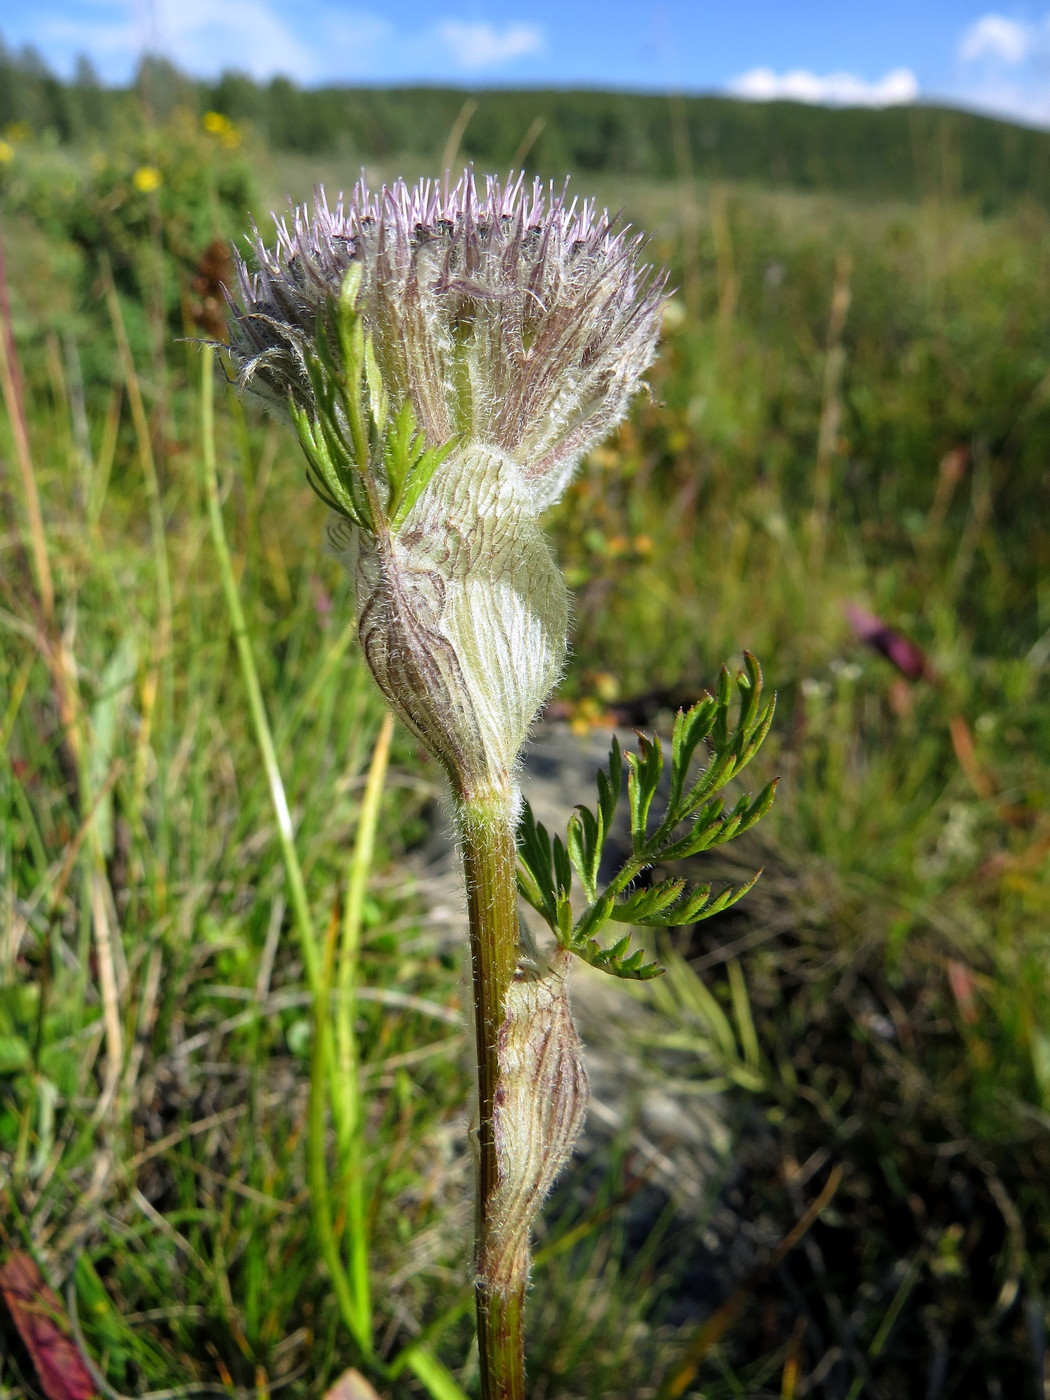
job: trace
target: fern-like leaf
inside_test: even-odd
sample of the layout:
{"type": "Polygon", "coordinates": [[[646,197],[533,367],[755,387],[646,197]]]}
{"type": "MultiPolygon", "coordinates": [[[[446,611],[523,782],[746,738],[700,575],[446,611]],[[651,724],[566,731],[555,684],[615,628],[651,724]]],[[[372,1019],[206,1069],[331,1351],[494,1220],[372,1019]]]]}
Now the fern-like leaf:
{"type": "Polygon", "coordinates": [[[703,852],[749,830],[768,811],[775,795],[776,779],[754,796],[742,795],[727,812],[721,791],[754,757],[769,731],[776,697],[763,704],[761,669],[753,656],[745,652],[745,666],[735,679],[739,699],[735,724],[731,716],[733,684],[729,671],[723,667],[715,691],[676,717],[671,741],[666,806],[657,820],[652,813],[665,771],[665,754],[660,739],[639,734],[638,751],[622,755],[614,737],[606,769],[597,773],[597,807],[578,806],[570,817],[565,838],[551,838],[525,803],[518,834],[520,865],[519,884],[523,897],[544,917],[560,943],[592,965],[619,977],[651,979],[662,971],[656,962],[646,963],[643,949],[631,949],[629,933],[606,948],[597,937],[608,921],[639,926],[666,927],[689,925],[723,912],[752,889],[758,875],[743,884],[728,886],[713,896],[709,883],[687,888],[684,878],[668,877],[646,887],[635,883],[646,868],[703,852]],[[620,799],[626,766],[631,852],[604,890],[599,890],[599,870],[620,799]],[[574,871],[588,903],[577,919],[572,921],[570,896],[574,871]],[[709,751],[707,765],[693,777],[693,764],[700,750],[709,751]]]}

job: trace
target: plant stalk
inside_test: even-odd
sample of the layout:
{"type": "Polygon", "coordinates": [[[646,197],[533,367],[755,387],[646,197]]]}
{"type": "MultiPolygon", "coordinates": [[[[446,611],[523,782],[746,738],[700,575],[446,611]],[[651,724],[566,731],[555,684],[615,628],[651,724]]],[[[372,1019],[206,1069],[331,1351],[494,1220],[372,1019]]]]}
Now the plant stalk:
{"type": "Polygon", "coordinates": [[[508,993],[518,965],[519,941],[516,876],[515,799],[509,784],[506,789],[461,798],[460,815],[470,932],[478,1074],[476,1259],[478,1264],[475,1288],[482,1400],[524,1400],[524,1312],[528,1267],[527,1254],[517,1261],[512,1277],[488,1277],[482,1262],[497,1252],[487,1248],[496,1228],[491,1205],[500,1180],[494,1118],[499,1075],[499,1035],[508,993]]]}

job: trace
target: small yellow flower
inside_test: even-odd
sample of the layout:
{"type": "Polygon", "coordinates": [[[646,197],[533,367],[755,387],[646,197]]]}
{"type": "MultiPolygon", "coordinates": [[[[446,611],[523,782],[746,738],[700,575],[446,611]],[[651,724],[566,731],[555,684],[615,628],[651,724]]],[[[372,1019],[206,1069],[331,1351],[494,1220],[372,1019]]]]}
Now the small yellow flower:
{"type": "Polygon", "coordinates": [[[241,138],[240,132],[232,121],[223,114],[213,111],[207,111],[202,118],[202,127],[209,134],[216,137],[226,149],[234,149],[240,144],[241,138]]]}
{"type": "Polygon", "coordinates": [[[134,172],[133,183],[136,190],[141,193],[148,194],[157,190],[162,185],[162,177],[160,172],[155,166],[141,166],[134,172]]]}
{"type": "Polygon", "coordinates": [[[5,165],[11,162],[14,156],[14,147],[6,141],[0,139],[0,165],[5,165]]]}

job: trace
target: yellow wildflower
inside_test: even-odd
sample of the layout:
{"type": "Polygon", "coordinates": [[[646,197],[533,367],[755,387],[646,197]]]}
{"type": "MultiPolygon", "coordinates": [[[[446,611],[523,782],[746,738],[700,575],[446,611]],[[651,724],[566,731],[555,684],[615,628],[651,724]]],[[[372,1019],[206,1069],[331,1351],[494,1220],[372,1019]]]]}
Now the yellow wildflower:
{"type": "Polygon", "coordinates": [[[161,172],[155,166],[141,166],[134,172],[133,183],[136,190],[141,193],[148,194],[157,190],[162,184],[161,172]]]}
{"type": "Polygon", "coordinates": [[[241,138],[240,132],[232,121],[226,115],[213,111],[207,111],[202,118],[202,127],[209,134],[216,137],[226,149],[234,149],[240,144],[241,138]]]}

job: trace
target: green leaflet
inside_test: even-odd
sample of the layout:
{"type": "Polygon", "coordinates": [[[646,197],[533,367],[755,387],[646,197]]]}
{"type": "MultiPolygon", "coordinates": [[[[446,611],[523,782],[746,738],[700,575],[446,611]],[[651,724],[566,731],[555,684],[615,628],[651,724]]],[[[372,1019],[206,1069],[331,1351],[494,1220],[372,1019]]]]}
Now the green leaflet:
{"type": "Polygon", "coordinates": [[[337,304],[335,345],[327,333],[319,313],[313,341],[303,347],[303,359],[311,391],[309,410],[290,399],[289,409],[308,463],[307,480],[314,491],[329,507],[372,535],[384,527],[394,534],[399,530],[436,472],[459,443],[458,437],[429,447],[408,398],[393,414],[373,343],[356,308],[362,272],[356,264],[347,271],[337,304]]]}
{"type": "Polygon", "coordinates": [[[736,677],[737,715],[732,723],[733,681],[723,667],[715,696],[708,695],[676,717],[671,741],[666,804],[657,821],[653,809],[665,776],[665,749],[658,738],[639,735],[639,752],[622,755],[614,737],[606,769],[597,773],[598,802],[594,809],[579,805],[569,820],[565,840],[550,835],[525,803],[518,831],[519,892],[544,919],[561,945],[592,965],[621,978],[648,979],[664,970],[631,945],[629,932],[606,948],[596,938],[608,922],[647,927],[671,927],[696,923],[728,909],[751,889],[759,876],[713,893],[709,883],[689,888],[684,878],[667,878],[647,886],[635,883],[646,870],[723,844],[753,827],[770,809],[778,780],[768,782],[756,796],[745,794],[727,811],[721,791],[754,757],[768,733],[774,713],[775,696],[763,703],[761,670],[756,658],[745,652],[745,667],[736,677]],[[598,887],[601,861],[622,792],[625,763],[632,853],[601,892],[598,887]],[[574,872],[587,903],[574,919],[571,898],[574,872]],[[709,760],[693,777],[694,759],[702,747],[709,760]]]}

